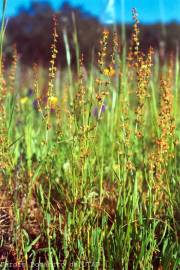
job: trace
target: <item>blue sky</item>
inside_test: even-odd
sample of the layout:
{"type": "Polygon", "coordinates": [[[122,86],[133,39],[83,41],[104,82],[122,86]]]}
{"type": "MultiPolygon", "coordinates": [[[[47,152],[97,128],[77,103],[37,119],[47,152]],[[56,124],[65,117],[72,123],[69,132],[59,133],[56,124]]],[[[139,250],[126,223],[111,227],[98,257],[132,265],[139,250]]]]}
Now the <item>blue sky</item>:
{"type": "MultiPolygon", "coordinates": [[[[68,0],[65,1],[68,2],[75,6],[81,6],[86,11],[96,16],[103,22],[112,24],[113,20],[129,22],[131,21],[131,11],[133,7],[137,8],[139,15],[140,21],[144,23],[163,22],[163,23],[177,20],[176,21],[180,22],[180,0],[68,0]]],[[[20,7],[29,7],[34,0],[8,0],[6,12],[7,16],[15,15],[20,7]]],[[[48,2],[52,4],[54,8],[60,7],[65,0],[40,0],[38,2],[48,2]]]]}

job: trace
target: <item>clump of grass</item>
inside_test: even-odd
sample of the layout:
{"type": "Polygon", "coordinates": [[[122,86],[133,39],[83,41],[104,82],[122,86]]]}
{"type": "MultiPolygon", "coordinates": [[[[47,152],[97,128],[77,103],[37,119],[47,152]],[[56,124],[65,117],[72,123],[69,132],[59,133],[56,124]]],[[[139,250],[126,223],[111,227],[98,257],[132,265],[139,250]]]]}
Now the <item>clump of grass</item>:
{"type": "Polygon", "coordinates": [[[0,173],[4,174],[4,169],[8,169],[8,166],[10,166],[10,157],[8,151],[8,147],[9,143],[7,125],[6,105],[7,87],[7,82],[5,81],[4,74],[3,55],[3,43],[5,31],[5,12],[7,1],[3,0],[2,5],[2,16],[0,32],[0,169],[1,167],[0,173]]]}
{"type": "MultiPolygon", "coordinates": [[[[112,54],[108,58],[107,51],[109,36],[108,30],[103,32],[100,44],[98,68],[84,69],[83,56],[79,60],[80,52],[75,24],[74,42],[76,47],[77,75],[72,74],[70,54],[66,32],[63,33],[67,57],[68,69],[59,73],[57,66],[57,45],[58,37],[56,27],[57,22],[54,16],[53,38],[49,71],[35,64],[33,70],[34,90],[29,92],[22,89],[22,99],[17,94],[15,106],[14,101],[14,84],[17,83],[16,68],[20,65],[15,51],[9,78],[4,69],[1,84],[1,112],[0,133],[1,165],[5,164],[1,178],[6,180],[6,187],[11,205],[10,211],[6,213],[10,221],[11,233],[7,241],[0,222],[0,234],[2,238],[0,250],[6,251],[6,260],[20,265],[24,264],[26,269],[33,269],[37,263],[41,269],[62,269],[178,269],[179,259],[179,197],[178,192],[180,171],[178,167],[180,158],[178,141],[179,131],[178,106],[174,109],[172,85],[175,79],[177,89],[179,85],[179,71],[173,72],[172,64],[159,68],[153,61],[153,50],[150,48],[147,54],[142,54],[139,41],[139,23],[136,11],[133,10],[135,22],[133,29],[132,42],[128,57],[125,54],[126,49],[119,48],[118,33],[114,33],[112,54]],[[11,122],[11,128],[8,133],[6,121],[11,122]],[[169,69],[169,74],[157,74],[162,68],[162,73],[169,69]],[[5,102],[7,91],[11,102],[5,102]],[[156,77],[161,77],[160,86],[156,77]],[[43,74],[48,74],[48,82],[43,74]],[[6,111],[7,107],[10,112],[8,117],[6,111]],[[44,84],[46,91],[42,92],[44,84]],[[11,165],[7,160],[11,159],[11,165]],[[156,73],[154,80],[154,69],[156,73]]],[[[6,268],[5,258],[0,256],[0,260],[6,268]]],[[[31,79],[28,84],[33,85],[31,79]]]]}
{"type": "Polygon", "coordinates": [[[160,85],[161,89],[160,102],[160,107],[158,123],[159,127],[158,137],[155,143],[156,148],[153,154],[152,170],[155,177],[155,188],[157,196],[157,203],[158,205],[160,200],[164,201],[164,205],[167,204],[169,189],[169,178],[173,175],[173,171],[170,168],[174,162],[175,156],[175,148],[177,143],[177,139],[175,137],[175,129],[176,129],[174,117],[173,102],[173,96],[171,84],[171,78],[170,74],[172,71],[170,66],[169,71],[167,77],[170,79],[161,79],[160,85]],[[165,192],[164,188],[164,184],[168,188],[165,192]]]}

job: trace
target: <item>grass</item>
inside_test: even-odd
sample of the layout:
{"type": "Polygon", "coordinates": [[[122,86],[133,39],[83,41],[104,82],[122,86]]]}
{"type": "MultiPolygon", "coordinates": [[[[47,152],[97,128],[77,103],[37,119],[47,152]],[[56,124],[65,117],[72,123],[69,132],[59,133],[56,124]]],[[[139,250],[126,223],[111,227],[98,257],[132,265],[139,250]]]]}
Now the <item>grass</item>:
{"type": "Polygon", "coordinates": [[[101,49],[98,56],[98,69],[94,66],[85,71],[78,44],[76,29],[74,35],[77,58],[77,74],[72,73],[70,60],[71,56],[66,31],[64,33],[68,70],[59,72],[56,67],[56,58],[57,52],[56,43],[57,37],[55,16],[50,66],[48,71],[37,65],[27,71],[19,72],[20,62],[15,48],[13,62],[9,70],[4,70],[2,60],[1,109],[1,132],[0,207],[0,260],[2,269],[17,269],[22,266],[26,269],[176,269],[180,266],[179,230],[180,226],[179,165],[180,160],[179,143],[180,136],[179,105],[179,58],[171,58],[161,67],[155,59],[152,49],[144,56],[139,47],[139,23],[134,10],[135,23],[133,30],[132,43],[127,56],[119,51],[118,38],[115,33],[113,49],[109,65],[106,60],[109,35],[108,31],[104,31],[101,41],[101,49]],[[28,91],[29,84],[33,90],[28,91]]]}

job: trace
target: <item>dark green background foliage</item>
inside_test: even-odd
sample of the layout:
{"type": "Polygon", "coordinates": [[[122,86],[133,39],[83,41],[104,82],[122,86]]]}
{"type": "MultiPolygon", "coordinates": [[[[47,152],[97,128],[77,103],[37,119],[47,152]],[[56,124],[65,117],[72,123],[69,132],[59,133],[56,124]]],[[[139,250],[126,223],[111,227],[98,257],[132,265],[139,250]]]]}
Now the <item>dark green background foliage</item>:
{"type": "MultiPolygon", "coordinates": [[[[18,16],[14,17],[9,20],[6,33],[7,35],[5,46],[5,48],[7,63],[11,60],[12,54],[12,45],[16,44],[21,61],[26,64],[31,65],[35,62],[37,62],[47,66],[50,56],[50,45],[52,40],[51,37],[53,25],[52,21],[52,17],[54,13],[50,5],[44,3],[33,4],[29,10],[25,10],[21,9],[18,16]]],[[[96,18],[92,17],[88,14],[81,13],[81,9],[73,8],[67,4],[64,4],[61,10],[58,11],[56,15],[58,19],[59,45],[58,43],[59,51],[59,57],[61,65],[65,66],[66,62],[65,57],[65,51],[62,31],[67,31],[71,50],[72,64],[75,63],[75,46],[73,40],[74,27],[72,17],[74,13],[76,26],[78,34],[78,42],[81,49],[81,53],[83,53],[86,64],[90,63],[93,55],[97,55],[100,37],[105,26],[101,25],[96,18]]],[[[141,47],[145,52],[149,46],[161,51],[161,58],[164,54],[176,53],[180,42],[180,25],[174,23],[166,25],[159,24],[151,25],[141,25],[141,47]]],[[[130,39],[132,30],[132,25],[126,25],[126,38],[128,43],[130,39]]],[[[112,33],[114,28],[113,26],[107,26],[112,33]]],[[[118,29],[121,37],[121,27],[119,24],[118,29]]],[[[97,62],[95,58],[93,62],[97,62]]],[[[121,43],[122,46],[125,45],[121,43]]]]}

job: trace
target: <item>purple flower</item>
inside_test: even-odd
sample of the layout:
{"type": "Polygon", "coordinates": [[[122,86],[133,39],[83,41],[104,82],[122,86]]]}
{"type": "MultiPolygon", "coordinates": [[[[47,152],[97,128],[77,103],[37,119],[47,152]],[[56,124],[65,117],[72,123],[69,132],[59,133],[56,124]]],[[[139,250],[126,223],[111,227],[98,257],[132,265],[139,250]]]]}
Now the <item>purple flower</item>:
{"type": "Polygon", "coordinates": [[[33,104],[33,108],[36,109],[34,110],[38,112],[39,104],[38,100],[36,99],[34,99],[33,104]]]}
{"type": "Polygon", "coordinates": [[[101,115],[102,114],[106,111],[106,106],[104,103],[100,108],[97,106],[94,107],[92,111],[92,114],[97,120],[101,115]]]}
{"type": "Polygon", "coordinates": [[[101,107],[101,113],[104,113],[106,110],[106,105],[104,103],[101,107]]]}
{"type": "Polygon", "coordinates": [[[98,107],[96,107],[98,106],[94,107],[92,111],[92,115],[96,118],[98,118],[98,107]]]}
{"type": "Polygon", "coordinates": [[[29,88],[27,92],[27,96],[30,97],[31,97],[35,94],[34,93],[33,89],[29,88]]]}

